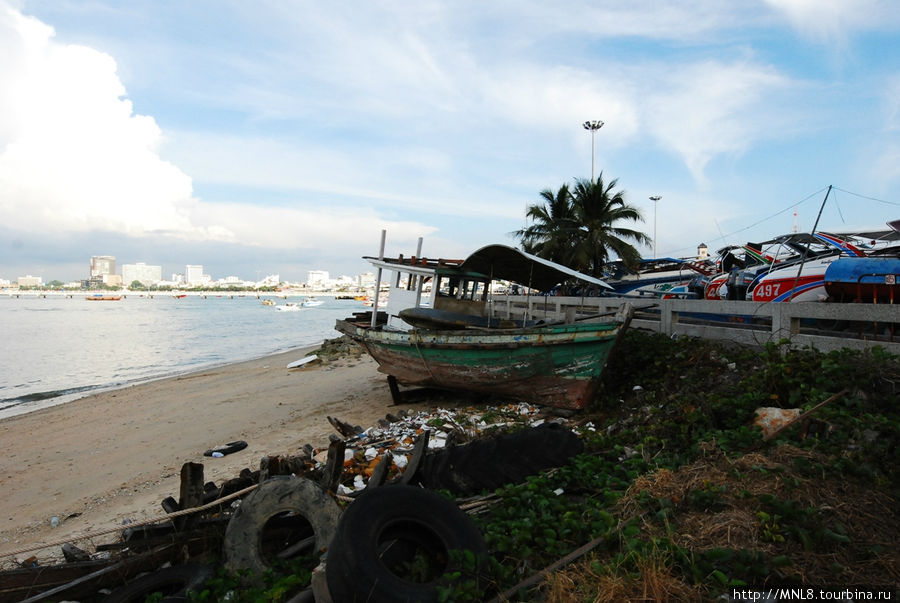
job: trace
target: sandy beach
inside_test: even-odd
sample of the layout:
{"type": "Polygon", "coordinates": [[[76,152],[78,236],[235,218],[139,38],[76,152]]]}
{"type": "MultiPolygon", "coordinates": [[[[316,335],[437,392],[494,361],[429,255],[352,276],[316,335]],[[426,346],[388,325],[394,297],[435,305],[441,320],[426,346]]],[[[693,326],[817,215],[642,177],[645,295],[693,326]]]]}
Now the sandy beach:
{"type": "MultiPolygon", "coordinates": [[[[39,558],[58,554],[59,545],[29,554],[8,555],[27,546],[81,536],[135,521],[165,516],[159,502],[169,495],[178,498],[181,466],[188,461],[203,463],[205,480],[218,483],[237,476],[242,468],[258,469],[263,455],[294,454],[306,443],[325,448],[333,429],[325,417],[330,415],[359,426],[373,425],[388,412],[396,412],[385,379],[369,356],[348,357],[326,364],[314,363],[302,369],[286,369],[286,365],[317,348],[308,348],[101,393],[61,405],[0,421],[0,440],[5,448],[0,463],[0,566],[35,553],[39,558]],[[202,456],[205,450],[236,440],[246,440],[248,448],[220,459],[202,456]],[[49,522],[55,515],[61,522],[55,529],[49,522]]],[[[90,552],[97,543],[116,540],[117,533],[91,541],[73,541],[90,552]]]]}

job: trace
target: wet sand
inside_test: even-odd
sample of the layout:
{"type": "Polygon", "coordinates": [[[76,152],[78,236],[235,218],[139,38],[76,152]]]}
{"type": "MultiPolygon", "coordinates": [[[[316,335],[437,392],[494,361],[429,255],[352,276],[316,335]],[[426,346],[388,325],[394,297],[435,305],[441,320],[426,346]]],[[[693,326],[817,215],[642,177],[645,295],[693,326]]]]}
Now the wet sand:
{"type": "MultiPolygon", "coordinates": [[[[308,348],[101,393],[31,413],[0,420],[0,441],[4,446],[0,464],[0,566],[28,556],[58,556],[59,545],[34,553],[8,555],[24,547],[74,537],[165,515],[159,503],[167,496],[179,497],[181,465],[189,461],[203,464],[205,481],[221,482],[237,476],[242,468],[258,469],[261,457],[276,454],[295,454],[305,443],[327,448],[328,435],[335,432],[326,419],[328,415],[367,427],[389,412],[395,412],[386,380],[369,356],[349,357],[327,364],[313,363],[297,370],[285,366],[317,348],[308,348]],[[246,440],[248,448],[221,458],[203,457],[205,450],[236,440],[246,440]],[[61,524],[54,529],[49,521],[57,516],[61,524]]],[[[91,552],[96,544],[116,540],[118,533],[92,541],[76,540],[75,544],[91,552]]]]}

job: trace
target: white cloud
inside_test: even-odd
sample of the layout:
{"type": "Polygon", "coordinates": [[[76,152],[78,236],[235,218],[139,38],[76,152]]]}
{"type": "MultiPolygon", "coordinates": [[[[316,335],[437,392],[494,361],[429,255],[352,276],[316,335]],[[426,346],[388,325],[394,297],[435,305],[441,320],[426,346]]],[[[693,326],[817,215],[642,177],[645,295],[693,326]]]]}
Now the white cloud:
{"type": "Polygon", "coordinates": [[[607,79],[581,70],[567,67],[533,67],[518,64],[493,77],[485,78],[484,87],[485,105],[505,119],[522,127],[537,128],[554,131],[572,130],[575,135],[584,135],[576,126],[587,119],[604,119],[605,145],[621,146],[634,136],[639,126],[636,101],[627,91],[629,85],[627,81],[607,79]]]}
{"type": "Polygon", "coordinates": [[[774,70],[765,66],[744,62],[728,64],[716,61],[709,61],[675,68],[659,76],[660,88],[652,92],[652,100],[648,101],[646,118],[651,132],[664,146],[673,150],[680,155],[696,180],[701,183],[705,182],[704,170],[709,162],[718,155],[728,153],[740,153],[761,139],[783,134],[790,116],[790,111],[782,107],[783,114],[777,119],[766,113],[773,99],[789,86],[789,81],[774,70]]]}
{"type": "Polygon", "coordinates": [[[352,212],[336,209],[320,209],[253,207],[233,203],[199,204],[193,215],[198,221],[207,222],[214,221],[236,236],[237,240],[271,248],[317,250],[327,248],[355,247],[362,241],[370,252],[376,245],[382,229],[388,230],[393,240],[403,242],[415,241],[416,237],[429,235],[438,229],[412,221],[390,221],[379,217],[374,210],[359,209],[352,212]]]}
{"type": "Polygon", "coordinates": [[[485,217],[510,217],[509,209],[496,205],[486,206],[475,198],[460,198],[458,191],[442,189],[435,180],[435,175],[449,171],[450,159],[438,149],[414,146],[394,147],[365,142],[357,145],[351,141],[346,149],[339,150],[337,142],[330,146],[303,139],[286,142],[271,138],[252,138],[196,132],[178,132],[174,145],[165,151],[201,181],[246,189],[276,191],[293,206],[324,208],[336,204],[343,206],[347,215],[374,205],[385,210],[399,210],[419,214],[429,211],[443,215],[471,215],[476,212],[485,217]]]}
{"type": "Polygon", "coordinates": [[[794,27],[804,35],[821,42],[834,41],[843,44],[850,35],[858,31],[896,27],[900,18],[897,3],[892,0],[855,0],[851,2],[844,0],[764,0],[771,7],[784,15],[794,27]]]}
{"type": "MultiPolygon", "coordinates": [[[[398,234],[415,231],[417,236],[435,229],[410,222],[390,222],[364,210],[342,215],[318,208],[303,210],[208,202],[193,197],[192,177],[159,155],[166,139],[153,118],[136,114],[116,71],[116,63],[111,56],[87,47],[56,42],[53,29],[0,4],[0,43],[6,60],[0,66],[0,219],[7,228],[44,233],[106,230],[133,236],[170,235],[189,240],[216,240],[288,248],[339,242],[363,230],[387,227],[398,234]]],[[[243,153],[226,156],[215,146],[204,148],[206,166],[216,166],[221,176],[212,181],[245,182],[249,178],[273,187],[285,185],[303,188],[301,183],[318,181],[329,172],[337,182],[351,172],[339,156],[315,151],[296,164],[297,154],[276,146],[269,156],[278,161],[247,163],[261,145],[249,141],[237,142],[230,149],[242,148],[243,153]],[[244,167],[250,175],[235,177],[244,167]]],[[[348,184],[334,186],[341,192],[357,192],[348,184]]]]}
{"type": "Polygon", "coordinates": [[[107,229],[134,234],[156,231],[189,233],[196,230],[185,215],[191,204],[191,181],[182,171],[157,156],[162,134],[152,118],[133,114],[131,102],[124,98],[125,90],[116,74],[116,63],[110,56],[83,46],[56,43],[52,28],[5,7],[0,12],[0,29],[9,60],[0,65],[3,109],[0,118],[0,217],[9,227],[41,231],[107,229]]]}

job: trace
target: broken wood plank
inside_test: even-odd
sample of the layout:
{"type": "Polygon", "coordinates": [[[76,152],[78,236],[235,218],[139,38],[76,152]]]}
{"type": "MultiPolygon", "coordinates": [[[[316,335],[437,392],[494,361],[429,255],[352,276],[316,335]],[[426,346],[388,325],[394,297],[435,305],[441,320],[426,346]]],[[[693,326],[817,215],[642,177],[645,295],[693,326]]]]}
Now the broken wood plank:
{"type": "Polygon", "coordinates": [[[419,467],[427,451],[430,432],[426,429],[417,440],[415,444],[409,461],[403,473],[399,477],[394,479],[392,483],[409,484],[419,467]]]}
{"type": "Polygon", "coordinates": [[[346,446],[343,440],[337,440],[330,443],[328,451],[325,469],[320,484],[324,488],[330,492],[336,492],[343,471],[344,455],[346,446]]]}
{"type": "Polygon", "coordinates": [[[393,461],[393,453],[388,449],[381,460],[375,468],[371,476],[366,485],[365,489],[371,489],[383,485],[386,480],[388,472],[393,461]]]}
{"type": "MultiPolygon", "coordinates": [[[[181,509],[186,509],[201,506],[204,501],[204,466],[199,463],[187,462],[182,466],[179,505],[181,509]]],[[[195,515],[187,515],[178,519],[178,523],[180,527],[185,528],[191,527],[196,523],[199,518],[195,515]]]]}

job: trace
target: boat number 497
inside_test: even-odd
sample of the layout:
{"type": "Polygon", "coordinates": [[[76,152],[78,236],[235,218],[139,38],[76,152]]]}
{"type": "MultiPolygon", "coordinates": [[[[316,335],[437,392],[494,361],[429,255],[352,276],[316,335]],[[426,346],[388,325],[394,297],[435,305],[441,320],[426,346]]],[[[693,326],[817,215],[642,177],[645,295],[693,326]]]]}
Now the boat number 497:
{"type": "Polygon", "coordinates": [[[763,298],[773,298],[778,296],[781,285],[781,283],[767,283],[765,284],[761,284],[756,287],[756,289],[758,292],[755,296],[763,298]]]}

